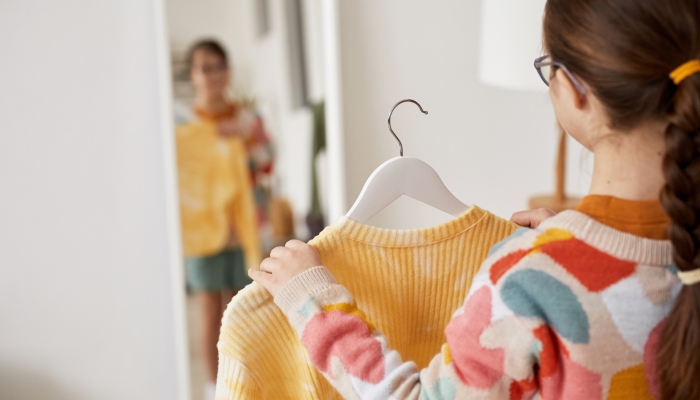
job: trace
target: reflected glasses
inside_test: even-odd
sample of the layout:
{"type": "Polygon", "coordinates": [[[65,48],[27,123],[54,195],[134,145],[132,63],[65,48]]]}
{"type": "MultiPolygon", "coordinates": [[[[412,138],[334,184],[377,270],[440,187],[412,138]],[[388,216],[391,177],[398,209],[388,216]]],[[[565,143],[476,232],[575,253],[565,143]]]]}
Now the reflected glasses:
{"type": "Polygon", "coordinates": [[[556,68],[560,68],[569,78],[580,93],[585,94],[587,93],[587,89],[582,85],[566,67],[566,66],[558,62],[549,60],[550,56],[549,55],[545,55],[534,60],[534,65],[544,83],[548,86],[550,85],[550,80],[556,68]]]}
{"type": "Polygon", "coordinates": [[[208,64],[210,65],[204,64],[206,65],[196,66],[192,68],[197,69],[198,69],[206,75],[208,75],[225,72],[228,68],[229,67],[225,64],[208,64]]]}

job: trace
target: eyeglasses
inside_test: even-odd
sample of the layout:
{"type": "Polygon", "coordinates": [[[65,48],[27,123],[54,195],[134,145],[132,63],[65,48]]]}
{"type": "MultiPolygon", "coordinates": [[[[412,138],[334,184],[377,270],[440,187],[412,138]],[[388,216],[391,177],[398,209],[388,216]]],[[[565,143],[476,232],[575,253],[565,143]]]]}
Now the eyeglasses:
{"type": "Polygon", "coordinates": [[[228,68],[228,66],[224,64],[208,64],[210,65],[204,64],[206,65],[196,66],[195,65],[194,69],[197,69],[204,73],[205,75],[209,75],[226,71],[228,68]]]}
{"type": "Polygon", "coordinates": [[[534,65],[544,83],[548,86],[550,85],[550,80],[554,72],[554,68],[559,68],[563,70],[580,93],[586,94],[587,90],[563,64],[555,61],[545,61],[551,56],[545,55],[534,60],[534,65]]]}

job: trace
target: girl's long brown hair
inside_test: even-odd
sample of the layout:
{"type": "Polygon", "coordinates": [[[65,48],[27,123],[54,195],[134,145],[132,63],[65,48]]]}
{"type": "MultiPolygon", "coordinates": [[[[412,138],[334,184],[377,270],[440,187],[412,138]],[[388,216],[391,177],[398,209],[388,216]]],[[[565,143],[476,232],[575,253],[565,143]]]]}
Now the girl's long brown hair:
{"type": "MultiPolygon", "coordinates": [[[[692,75],[676,86],[669,77],[670,72],[688,61],[700,58],[700,0],[548,0],[544,19],[544,41],[552,59],[566,65],[571,72],[581,77],[606,108],[611,127],[620,129],[631,128],[652,120],[664,119],[669,122],[665,134],[666,152],[662,163],[666,183],[660,194],[662,206],[670,218],[669,236],[674,248],[674,263],[680,271],[687,271],[700,268],[700,74],[692,75]]],[[[657,367],[662,399],[700,399],[700,284],[683,287],[666,321],[657,355],[657,367]]]]}

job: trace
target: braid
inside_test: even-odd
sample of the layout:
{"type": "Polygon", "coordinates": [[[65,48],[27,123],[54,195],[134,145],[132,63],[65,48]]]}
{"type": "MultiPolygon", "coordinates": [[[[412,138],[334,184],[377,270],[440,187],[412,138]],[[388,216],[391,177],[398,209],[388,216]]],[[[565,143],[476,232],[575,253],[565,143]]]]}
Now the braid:
{"type": "Polygon", "coordinates": [[[670,123],[665,135],[667,151],[663,163],[663,167],[666,183],[661,194],[661,200],[665,210],[671,220],[669,226],[669,235],[674,247],[674,260],[677,267],[684,271],[700,267],[698,255],[698,246],[700,242],[697,231],[698,225],[698,210],[695,205],[698,194],[697,177],[692,172],[700,167],[700,156],[696,145],[698,132],[688,133],[675,123],[670,123]]]}
{"type": "MultiPolygon", "coordinates": [[[[700,76],[696,75],[689,78],[679,84],[673,102],[673,107],[670,111],[669,126],[665,132],[666,152],[663,163],[663,167],[666,183],[661,193],[661,202],[670,219],[669,226],[669,234],[674,250],[674,261],[679,270],[688,271],[700,268],[700,76]]],[[[659,347],[657,364],[660,374],[662,399],[700,399],[700,367],[697,352],[700,347],[700,283],[692,286],[684,286],[667,320],[659,347]]]]}

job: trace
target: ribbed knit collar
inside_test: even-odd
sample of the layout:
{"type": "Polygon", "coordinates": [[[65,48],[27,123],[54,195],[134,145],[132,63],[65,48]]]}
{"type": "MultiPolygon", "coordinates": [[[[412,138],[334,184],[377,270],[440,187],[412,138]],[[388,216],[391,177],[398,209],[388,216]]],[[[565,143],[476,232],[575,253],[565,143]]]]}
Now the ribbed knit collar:
{"type": "Polygon", "coordinates": [[[211,112],[195,106],[193,106],[193,111],[199,118],[210,121],[217,121],[223,118],[229,118],[233,117],[237,114],[239,110],[239,106],[235,103],[229,103],[226,108],[217,112],[211,112]]]}
{"type": "Polygon", "coordinates": [[[668,240],[667,228],[669,220],[658,199],[642,201],[617,198],[612,196],[596,195],[586,195],[575,209],[585,214],[597,221],[621,231],[639,236],[657,240],[668,240]]]}
{"type": "Polygon", "coordinates": [[[339,234],[356,241],[380,247],[403,247],[420,246],[446,240],[474,227],[487,216],[494,215],[473,205],[471,208],[459,216],[449,221],[432,227],[409,230],[392,230],[374,227],[360,223],[344,216],[339,218],[328,228],[339,234]]]}
{"type": "Polygon", "coordinates": [[[609,254],[621,259],[641,264],[666,266],[673,264],[672,255],[672,245],[670,241],[649,239],[622,232],[601,223],[578,211],[565,211],[543,222],[537,229],[544,230],[551,228],[560,228],[571,232],[580,240],[609,254]]]}

